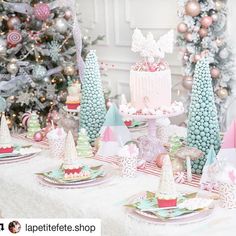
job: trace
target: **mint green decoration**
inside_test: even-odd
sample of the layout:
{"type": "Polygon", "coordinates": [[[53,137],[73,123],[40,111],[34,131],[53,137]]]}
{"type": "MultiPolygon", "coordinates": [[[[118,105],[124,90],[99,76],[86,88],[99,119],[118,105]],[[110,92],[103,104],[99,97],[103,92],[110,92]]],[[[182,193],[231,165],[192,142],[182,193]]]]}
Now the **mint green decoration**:
{"type": "Polygon", "coordinates": [[[4,112],[6,108],[6,100],[2,97],[0,95],[0,112],[4,112]]]}
{"type": "Polygon", "coordinates": [[[106,113],[106,109],[104,95],[103,93],[99,67],[95,51],[91,50],[86,57],[84,77],[82,87],[82,97],[80,115],[80,123],[81,127],[86,129],[91,142],[95,140],[99,136],[99,132],[104,122],[106,113]]]}
{"type": "Polygon", "coordinates": [[[204,58],[197,62],[195,70],[193,86],[192,91],[191,102],[189,110],[188,124],[187,137],[187,142],[188,146],[196,147],[205,153],[205,156],[202,158],[192,162],[192,172],[194,173],[201,174],[203,168],[206,161],[206,155],[212,145],[217,153],[220,146],[220,134],[217,113],[215,104],[212,84],[209,66],[207,58],[204,58]]]}
{"type": "Polygon", "coordinates": [[[183,142],[181,140],[182,138],[178,136],[174,135],[176,136],[172,136],[170,139],[170,152],[171,156],[174,156],[177,150],[181,148],[183,146],[183,142]]]}
{"type": "Polygon", "coordinates": [[[28,121],[27,136],[27,137],[32,138],[34,137],[34,135],[36,132],[41,130],[40,124],[38,119],[38,115],[34,112],[33,112],[30,117],[28,121]]]}
{"type": "Polygon", "coordinates": [[[77,142],[77,152],[79,157],[91,157],[93,156],[92,147],[90,145],[86,130],[82,128],[79,133],[79,136],[77,142]]]}
{"type": "Polygon", "coordinates": [[[114,104],[112,104],[107,112],[103,126],[123,126],[125,125],[123,121],[122,117],[119,112],[117,106],[114,104]]]}
{"type": "Polygon", "coordinates": [[[216,154],[213,146],[212,145],[207,155],[206,156],[206,161],[205,165],[208,166],[214,163],[215,163],[216,159],[217,161],[216,157],[216,154]]]}

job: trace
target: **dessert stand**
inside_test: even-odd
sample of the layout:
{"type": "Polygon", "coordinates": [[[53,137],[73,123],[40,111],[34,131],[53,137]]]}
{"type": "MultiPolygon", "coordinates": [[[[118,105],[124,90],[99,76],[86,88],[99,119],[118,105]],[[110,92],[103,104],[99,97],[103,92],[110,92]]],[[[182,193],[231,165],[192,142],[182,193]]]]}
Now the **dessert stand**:
{"type": "Polygon", "coordinates": [[[146,121],[147,123],[147,135],[146,135],[139,137],[143,139],[150,150],[148,151],[153,152],[150,154],[154,157],[146,157],[144,159],[150,162],[151,160],[152,162],[153,158],[160,153],[160,142],[156,134],[156,131],[158,127],[157,121],[161,119],[166,118],[174,117],[180,115],[184,113],[184,109],[181,109],[181,110],[173,112],[167,112],[159,115],[155,115],[135,114],[129,114],[122,112],[121,113],[122,116],[126,118],[133,119],[141,121],[146,121]]]}

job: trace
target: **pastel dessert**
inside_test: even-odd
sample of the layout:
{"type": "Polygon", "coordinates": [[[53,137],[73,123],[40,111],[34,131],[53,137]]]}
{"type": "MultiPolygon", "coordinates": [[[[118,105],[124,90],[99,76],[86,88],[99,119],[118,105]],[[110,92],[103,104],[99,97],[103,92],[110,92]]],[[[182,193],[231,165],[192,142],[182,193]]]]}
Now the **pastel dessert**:
{"type": "Polygon", "coordinates": [[[158,190],[156,194],[157,200],[157,204],[159,208],[171,207],[175,207],[177,205],[177,201],[178,193],[177,193],[175,184],[174,179],[172,167],[170,159],[171,158],[167,155],[164,159],[162,169],[160,181],[158,190]]]}
{"type": "Polygon", "coordinates": [[[73,110],[77,109],[80,105],[81,90],[81,86],[80,83],[76,82],[75,82],[70,85],[69,84],[68,91],[68,95],[66,101],[66,105],[68,109],[72,109],[73,110]]]}
{"type": "Polygon", "coordinates": [[[7,153],[12,153],[13,151],[13,146],[11,137],[9,129],[7,123],[5,115],[3,114],[1,118],[0,136],[0,154],[7,153]]]}

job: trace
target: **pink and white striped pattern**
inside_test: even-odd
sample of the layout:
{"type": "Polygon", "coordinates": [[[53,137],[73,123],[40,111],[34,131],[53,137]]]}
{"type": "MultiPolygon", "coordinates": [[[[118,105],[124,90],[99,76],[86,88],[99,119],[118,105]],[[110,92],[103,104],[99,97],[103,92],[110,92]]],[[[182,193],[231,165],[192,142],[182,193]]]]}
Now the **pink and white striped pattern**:
{"type": "MultiPolygon", "coordinates": [[[[144,169],[138,169],[140,172],[156,176],[160,177],[161,173],[161,169],[156,166],[155,163],[149,163],[147,161],[146,165],[146,168],[144,169]]],[[[199,175],[193,174],[192,177],[192,182],[187,182],[186,180],[183,184],[199,188],[200,190],[200,182],[201,176],[199,175]]],[[[101,161],[103,161],[109,163],[113,163],[117,165],[120,163],[119,158],[115,157],[108,157],[104,158],[104,157],[95,156],[94,159],[101,161]]],[[[211,191],[217,193],[217,191],[215,190],[211,191]]]]}

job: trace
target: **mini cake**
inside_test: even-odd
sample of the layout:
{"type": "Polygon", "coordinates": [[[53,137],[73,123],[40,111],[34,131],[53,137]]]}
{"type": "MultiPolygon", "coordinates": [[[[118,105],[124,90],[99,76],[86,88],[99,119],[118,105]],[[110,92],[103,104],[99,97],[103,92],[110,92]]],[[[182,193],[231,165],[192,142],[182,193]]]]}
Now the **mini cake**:
{"type": "Polygon", "coordinates": [[[79,83],[77,82],[76,82],[69,85],[68,90],[68,95],[66,100],[66,104],[68,109],[77,109],[80,104],[80,95],[81,87],[79,83]]]}
{"type": "Polygon", "coordinates": [[[7,153],[12,153],[13,151],[13,146],[10,133],[5,116],[4,113],[1,118],[0,136],[0,154],[7,153]]]}
{"type": "Polygon", "coordinates": [[[171,162],[169,156],[166,156],[163,161],[163,163],[160,181],[159,183],[159,187],[156,195],[158,207],[162,208],[167,207],[175,207],[177,204],[177,200],[178,194],[176,190],[174,179],[171,162]]]}
{"type": "Polygon", "coordinates": [[[131,67],[130,76],[130,85],[131,105],[138,110],[146,108],[151,109],[157,109],[161,106],[171,106],[171,72],[167,63],[163,60],[165,53],[171,53],[173,49],[173,44],[174,36],[173,31],[168,32],[167,34],[163,36],[157,41],[156,41],[150,32],[145,38],[140,30],[135,29],[132,39],[132,51],[136,52],[140,52],[140,55],[145,59],[141,62],[131,67]]]}

